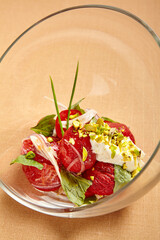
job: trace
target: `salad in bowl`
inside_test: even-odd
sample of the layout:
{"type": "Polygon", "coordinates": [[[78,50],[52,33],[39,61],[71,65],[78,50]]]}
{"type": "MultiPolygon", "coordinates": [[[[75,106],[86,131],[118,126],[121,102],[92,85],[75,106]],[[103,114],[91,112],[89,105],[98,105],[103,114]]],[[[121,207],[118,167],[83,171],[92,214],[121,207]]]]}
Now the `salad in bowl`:
{"type": "Polygon", "coordinates": [[[160,180],[159,150],[160,146],[158,125],[159,121],[159,89],[157,84],[159,80],[159,52],[160,40],[156,33],[142,20],[130,12],[112,6],[102,5],[82,5],[74,6],[51,13],[30,26],[11,43],[0,58],[1,98],[0,104],[1,110],[0,124],[1,148],[0,188],[19,203],[36,211],[50,215],[62,217],[80,218],[97,216],[114,212],[131,204],[141,197],[156,185],[160,180]],[[73,80],[75,65],[78,59],[80,63],[80,71],[76,70],[75,81],[73,80]],[[54,73],[54,85],[51,77],[49,82],[48,75],[54,73]],[[51,99],[47,105],[45,97],[51,99]]]}
{"type": "Polygon", "coordinates": [[[70,202],[77,206],[81,206],[87,204],[91,204],[104,197],[112,194],[124,186],[134,178],[141,170],[144,164],[143,160],[145,153],[135,144],[135,138],[129,128],[124,124],[103,116],[99,116],[98,112],[93,109],[81,109],[80,104],[83,99],[72,105],[78,74],[79,63],[78,62],[71,96],[68,108],[62,104],[57,102],[53,81],[51,77],[50,78],[54,102],[56,110],[56,114],[52,114],[44,117],[38,121],[37,125],[31,128],[34,133],[22,140],[21,154],[16,159],[12,160],[11,164],[18,163],[22,164],[22,169],[30,184],[39,191],[48,192],[53,191],[60,195],[66,196],[70,202]]]}

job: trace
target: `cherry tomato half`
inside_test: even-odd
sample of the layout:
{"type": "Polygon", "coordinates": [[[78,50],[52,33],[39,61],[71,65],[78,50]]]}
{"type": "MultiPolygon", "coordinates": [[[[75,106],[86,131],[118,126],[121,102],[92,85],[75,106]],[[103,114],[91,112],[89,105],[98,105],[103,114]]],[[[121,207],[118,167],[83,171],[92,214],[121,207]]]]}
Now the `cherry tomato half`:
{"type": "Polygon", "coordinates": [[[64,136],[60,142],[59,147],[58,157],[66,169],[69,171],[77,173],[81,173],[90,168],[95,164],[96,160],[96,154],[92,152],[91,144],[89,135],[88,135],[84,137],[79,137],[79,134],[76,130],[75,132],[73,126],[72,126],[65,132],[64,136]],[[83,151],[83,146],[87,151],[87,157],[85,161],[82,161],[83,151]],[[73,144],[69,142],[72,138],[73,144]]]}
{"type": "MultiPolygon", "coordinates": [[[[26,154],[30,151],[33,151],[35,153],[35,157],[34,160],[38,162],[43,163],[51,164],[49,160],[43,157],[39,154],[37,152],[35,147],[32,142],[30,138],[26,139],[25,139],[22,144],[21,153],[22,154],[26,154]]],[[[53,138],[53,142],[50,143],[50,146],[53,147],[56,152],[59,150],[58,139],[54,137],[51,138],[53,138]]],[[[58,163],[58,158],[57,161],[58,163]]]]}
{"type": "Polygon", "coordinates": [[[90,197],[96,194],[101,195],[109,195],[113,193],[113,189],[115,184],[114,179],[114,165],[112,164],[100,162],[96,162],[96,163],[93,168],[88,170],[85,173],[84,171],[83,177],[89,180],[92,180],[92,185],[87,189],[86,194],[85,192],[86,197],[90,197]]]}
{"type": "MultiPolygon", "coordinates": [[[[62,135],[59,122],[58,117],[56,118],[56,122],[55,126],[57,135],[59,138],[62,138],[62,135]]],[[[64,110],[60,112],[60,115],[61,121],[67,121],[68,114],[68,110],[64,110]]],[[[72,109],[70,111],[70,116],[71,116],[75,115],[77,118],[77,115],[82,115],[80,111],[72,109]]],[[[63,128],[64,132],[66,131],[66,128],[63,128]]]]}
{"type": "Polygon", "coordinates": [[[58,189],[61,185],[60,180],[53,165],[45,164],[47,163],[41,163],[43,164],[43,168],[44,169],[40,170],[35,167],[30,166],[22,165],[22,168],[29,182],[36,188],[42,191],[54,191],[58,189]]]}

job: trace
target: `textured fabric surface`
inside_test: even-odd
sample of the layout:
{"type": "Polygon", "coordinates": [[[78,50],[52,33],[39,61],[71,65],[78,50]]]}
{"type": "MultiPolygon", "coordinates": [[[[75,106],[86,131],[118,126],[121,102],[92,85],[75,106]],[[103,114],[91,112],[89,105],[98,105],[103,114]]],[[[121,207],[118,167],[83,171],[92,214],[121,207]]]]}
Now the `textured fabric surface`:
{"type": "MultiPolygon", "coordinates": [[[[152,239],[156,240],[160,240],[160,185],[158,185],[147,194],[139,200],[128,207],[119,211],[104,216],[85,219],[68,219],[49,216],[36,212],[23,206],[12,199],[0,189],[0,240],[10,240],[14,239],[19,240],[25,240],[29,239],[36,240],[47,240],[51,239],[58,240],[85,240],[105,240],[112,239],[117,240],[121,239],[126,240],[139,240],[143,239],[148,240],[152,239]]],[[[0,0],[0,56],[11,42],[23,31],[34,22],[51,13],[60,9],[74,5],[92,3],[108,4],[122,8],[131,12],[143,19],[160,35],[160,26],[159,22],[160,6],[160,0],[136,0],[132,1],[124,0],[114,0],[110,1],[102,0],[97,1],[95,0],[84,1],[72,0],[68,1],[50,0],[45,1],[43,0],[36,1],[30,0],[6,0],[4,1],[0,0]]]]}

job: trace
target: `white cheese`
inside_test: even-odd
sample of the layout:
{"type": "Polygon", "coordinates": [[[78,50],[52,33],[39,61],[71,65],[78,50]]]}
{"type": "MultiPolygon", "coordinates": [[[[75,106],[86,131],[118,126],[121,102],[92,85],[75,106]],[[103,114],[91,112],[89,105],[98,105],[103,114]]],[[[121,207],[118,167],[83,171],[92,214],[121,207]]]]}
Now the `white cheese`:
{"type": "MultiPolygon", "coordinates": [[[[96,159],[101,162],[115,164],[122,166],[123,166],[124,162],[126,165],[126,170],[130,171],[131,172],[135,170],[139,165],[139,167],[143,167],[144,164],[142,160],[145,154],[141,149],[141,156],[139,157],[137,157],[136,162],[133,157],[132,155],[130,161],[124,161],[122,154],[118,145],[115,151],[115,156],[112,158],[111,156],[112,152],[109,145],[106,145],[103,141],[99,143],[94,140],[90,140],[92,148],[92,150],[96,155],[96,159]]],[[[135,144],[134,146],[139,150],[140,150],[135,144]]],[[[129,137],[128,136],[128,141],[131,141],[129,137]]]]}

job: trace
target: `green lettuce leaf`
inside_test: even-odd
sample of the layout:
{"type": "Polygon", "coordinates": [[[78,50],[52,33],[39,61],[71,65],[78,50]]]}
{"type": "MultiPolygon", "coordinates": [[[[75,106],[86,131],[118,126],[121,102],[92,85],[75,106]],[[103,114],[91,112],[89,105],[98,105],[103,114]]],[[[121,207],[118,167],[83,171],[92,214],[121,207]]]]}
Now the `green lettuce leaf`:
{"type": "Polygon", "coordinates": [[[9,164],[11,165],[15,163],[19,163],[24,165],[31,166],[38,168],[40,170],[44,169],[43,168],[43,165],[36,161],[31,159],[26,158],[26,155],[19,155],[15,160],[11,160],[13,161],[9,164]]]}
{"type": "Polygon", "coordinates": [[[105,117],[100,117],[105,121],[114,122],[114,123],[117,122],[109,118],[105,117]]]}
{"type": "Polygon", "coordinates": [[[31,130],[32,130],[38,134],[42,134],[47,137],[47,136],[51,136],[53,132],[53,130],[55,126],[55,118],[54,120],[55,115],[53,114],[51,115],[49,115],[41,119],[36,126],[32,127],[31,130]]]}
{"type": "Polygon", "coordinates": [[[114,191],[115,192],[117,191],[129,182],[130,182],[132,178],[131,173],[124,169],[122,167],[118,165],[114,165],[114,173],[115,179],[114,177],[115,182],[114,191]]]}
{"type": "Polygon", "coordinates": [[[85,193],[88,188],[92,185],[92,183],[91,181],[86,179],[79,176],[76,176],[67,171],[63,169],[61,169],[61,172],[60,172],[62,180],[61,185],[62,183],[62,187],[66,194],[69,200],[75,204],[75,205],[80,206],[83,204],[84,204],[85,198],[85,193]]]}
{"type": "Polygon", "coordinates": [[[81,99],[77,102],[71,106],[71,109],[75,109],[79,111],[83,114],[86,112],[81,108],[80,109],[80,105],[79,104],[86,98],[83,98],[81,99]]]}

